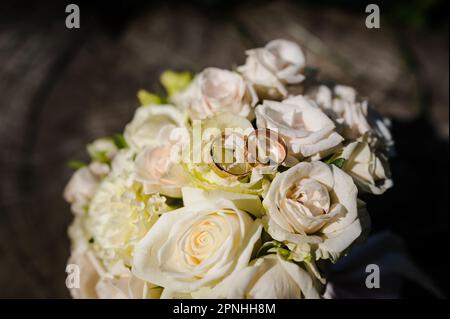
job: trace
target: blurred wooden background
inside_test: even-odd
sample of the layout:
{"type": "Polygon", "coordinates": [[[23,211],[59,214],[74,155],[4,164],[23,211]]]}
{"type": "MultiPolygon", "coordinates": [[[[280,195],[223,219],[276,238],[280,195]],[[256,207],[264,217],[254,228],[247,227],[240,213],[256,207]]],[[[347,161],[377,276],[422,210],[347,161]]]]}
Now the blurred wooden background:
{"type": "MultiPolygon", "coordinates": [[[[388,19],[381,4],[381,29],[365,28],[365,3],[349,6],[332,6],[323,1],[322,5],[302,4],[286,1],[243,1],[225,5],[220,1],[198,1],[192,5],[179,3],[163,4],[143,4],[138,1],[120,1],[107,5],[95,5],[87,1],[77,1],[81,10],[81,29],[66,29],[64,23],[66,16],[64,2],[32,4],[27,1],[1,1],[0,11],[0,297],[64,298],[69,296],[65,287],[65,265],[69,252],[66,229],[72,218],[68,205],[62,200],[62,190],[72,171],[66,165],[70,159],[86,159],[85,144],[96,138],[120,132],[132,116],[137,104],[135,92],[142,88],[159,92],[158,77],[164,69],[199,71],[207,65],[228,68],[243,62],[245,49],[261,45],[274,38],[281,37],[297,41],[306,50],[308,65],[320,69],[319,78],[352,85],[375,102],[381,112],[393,118],[398,155],[392,162],[395,187],[384,196],[367,198],[375,232],[385,229],[393,230],[404,238],[414,260],[448,293],[448,263],[440,243],[448,238],[448,24],[419,26],[388,19]]],[[[404,296],[423,292],[409,289],[404,296]]]]}

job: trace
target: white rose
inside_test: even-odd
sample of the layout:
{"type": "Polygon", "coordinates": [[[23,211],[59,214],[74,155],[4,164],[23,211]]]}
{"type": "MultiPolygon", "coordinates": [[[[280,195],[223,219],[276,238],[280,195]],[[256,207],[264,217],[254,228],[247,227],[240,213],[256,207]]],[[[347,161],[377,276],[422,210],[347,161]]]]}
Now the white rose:
{"type": "Polygon", "coordinates": [[[246,213],[236,208],[232,201],[222,200],[208,201],[163,214],[158,221],[136,247],[134,256],[132,272],[140,279],[154,283],[170,291],[190,292],[206,286],[213,286],[232,273],[247,266],[255,246],[260,238],[262,227],[259,219],[254,220],[246,213]]]}
{"type": "Polygon", "coordinates": [[[87,145],[87,150],[90,156],[94,160],[96,160],[101,162],[108,161],[112,160],[117,153],[118,149],[114,142],[111,138],[100,138],[87,145]]]}
{"type": "Polygon", "coordinates": [[[302,298],[311,299],[318,299],[320,296],[314,283],[313,278],[307,271],[296,264],[289,262],[274,254],[272,254],[255,260],[248,266],[242,269],[226,279],[215,288],[208,290],[204,289],[194,294],[195,297],[206,298],[250,299],[298,299],[302,298]]]}
{"type": "Polygon", "coordinates": [[[393,186],[393,182],[391,178],[388,160],[387,159],[384,154],[373,151],[368,143],[363,138],[363,140],[352,142],[344,147],[341,157],[346,160],[342,169],[355,179],[354,180],[359,189],[363,191],[375,194],[381,194],[393,186]]]}
{"type": "Polygon", "coordinates": [[[289,98],[281,102],[271,101],[264,101],[264,103],[256,108],[257,128],[268,128],[277,132],[283,136],[292,155],[302,158],[314,156],[316,158],[321,158],[333,152],[343,139],[340,135],[335,132],[335,125],[313,102],[300,95],[289,98]]]}
{"type": "Polygon", "coordinates": [[[64,199],[71,204],[71,211],[78,215],[82,215],[86,212],[90,202],[95,193],[98,188],[101,181],[101,176],[94,173],[97,165],[93,165],[94,171],[91,168],[91,166],[86,166],[79,169],[74,173],[65,188],[63,194],[64,199]]]}
{"type": "MultiPolygon", "coordinates": [[[[92,252],[84,251],[86,252],[72,252],[72,253],[68,261],[68,271],[73,269],[69,267],[78,267],[79,281],[70,282],[69,291],[72,297],[76,299],[87,299],[98,298],[96,290],[96,286],[100,279],[100,276],[95,264],[95,258],[92,252]],[[72,285],[76,283],[80,284],[78,286],[72,285]]],[[[75,277],[74,280],[78,280],[75,277]]],[[[76,275],[75,271],[73,274],[76,275]]]]}
{"type": "Polygon", "coordinates": [[[98,161],[94,161],[89,164],[89,168],[92,173],[98,177],[102,179],[110,173],[110,167],[108,164],[99,162],[98,161]]]}
{"type": "Polygon", "coordinates": [[[357,92],[351,87],[340,85],[335,86],[333,93],[328,87],[322,85],[318,89],[314,97],[319,106],[338,124],[339,132],[347,139],[356,139],[364,135],[369,135],[369,143],[373,146],[382,147],[383,151],[390,152],[393,146],[392,136],[389,129],[390,124],[387,119],[382,118],[374,109],[370,107],[367,100],[358,100],[357,92]]]}
{"type": "Polygon", "coordinates": [[[183,127],[185,124],[185,117],[178,109],[170,105],[151,105],[149,106],[144,106],[137,109],[133,119],[126,127],[124,133],[125,139],[132,150],[137,152],[141,150],[146,146],[150,145],[159,144],[160,140],[165,138],[174,127],[183,127]]]}
{"type": "Polygon", "coordinates": [[[336,259],[362,232],[362,228],[358,214],[357,199],[357,189],[351,177],[334,165],[330,166],[322,162],[302,162],[275,177],[263,202],[267,215],[267,230],[275,240],[297,244],[309,243],[316,253],[316,257],[336,259]]]}
{"type": "Polygon", "coordinates": [[[89,239],[84,228],[84,217],[80,215],[74,217],[74,219],[68,230],[68,234],[71,242],[71,254],[67,262],[68,266],[65,271],[75,271],[77,270],[69,267],[78,267],[79,278],[74,278],[73,282],[68,275],[66,280],[66,284],[72,297],[77,299],[96,298],[97,296],[95,287],[100,278],[98,263],[93,253],[89,249],[89,239]],[[79,283],[79,287],[74,286],[75,283],[79,283]]]}
{"type": "Polygon", "coordinates": [[[143,184],[144,189],[144,193],[149,194],[158,192],[158,193],[172,197],[181,197],[181,188],[185,185],[189,184],[189,179],[180,163],[173,158],[174,144],[170,143],[162,145],[148,146],[136,157],[135,166],[135,180],[143,184]]]}
{"type": "Polygon", "coordinates": [[[286,97],[288,92],[283,84],[296,84],[302,82],[305,78],[302,72],[305,66],[305,57],[301,49],[296,43],[281,39],[270,41],[264,48],[258,48],[246,51],[247,59],[245,65],[238,67],[238,71],[242,73],[247,80],[254,85],[259,95],[266,97],[286,97]]]}
{"type": "Polygon", "coordinates": [[[208,190],[192,187],[182,187],[183,202],[184,206],[189,206],[197,204],[206,201],[214,201],[222,199],[226,199],[232,201],[236,206],[238,208],[245,211],[258,218],[261,217],[264,211],[262,205],[260,197],[258,195],[248,194],[236,192],[229,192],[221,190],[216,190],[214,189],[208,190]]]}
{"type": "Polygon", "coordinates": [[[68,275],[66,281],[66,285],[68,286],[71,296],[78,299],[97,298],[96,285],[100,279],[101,267],[92,251],[90,251],[88,236],[84,228],[84,224],[85,218],[80,215],[75,217],[71,225],[69,226],[68,233],[71,243],[71,254],[67,263],[68,265],[65,271],[76,271],[76,269],[69,267],[78,267],[78,272],[73,272],[73,275],[79,274],[79,278],[74,278],[73,282],[68,275]],[[79,283],[79,287],[75,286],[76,283],[79,283]]]}
{"type": "Polygon", "coordinates": [[[195,77],[187,89],[173,98],[176,104],[183,106],[188,110],[192,119],[203,119],[211,117],[216,114],[227,112],[244,117],[251,117],[252,113],[252,106],[257,103],[256,98],[253,92],[238,73],[226,70],[215,68],[207,68],[195,77]]]}
{"type": "Polygon", "coordinates": [[[175,128],[168,130],[166,136],[162,136],[159,144],[157,144],[145,147],[136,157],[134,165],[134,180],[142,183],[144,193],[149,194],[154,193],[158,193],[172,197],[181,197],[181,188],[185,185],[189,184],[190,180],[181,163],[183,151],[190,143],[189,132],[186,128],[175,128]]]}
{"type": "Polygon", "coordinates": [[[89,238],[85,231],[84,226],[85,216],[75,216],[72,222],[68,228],[68,235],[70,239],[71,244],[71,248],[72,254],[76,253],[80,253],[84,252],[89,249],[89,244],[88,242],[89,238]]]}
{"type": "Polygon", "coordinates": [[[73,252],[68,262],[69,267],[77,266],[79,270],[79,287],[72,286],[69,290],[73,298],[78,299],[91,299],[95,298],[106,299],[158,299],[163,290],[141,280],[132,275],[128,270],[118,275],[114,276],[106,273],[92,252],[88,250],[82,253],[80,252],[73,252]]]}
{"type": "Polygon", "coordinates": [[[104,277],[100,279],[96,286],[96,291],[98,298],[103,299],[159,299],[162,292],[161,288],[136,278],[133,274],[129,273],[123,275],[110,278],[111,277],[104,277]]]}

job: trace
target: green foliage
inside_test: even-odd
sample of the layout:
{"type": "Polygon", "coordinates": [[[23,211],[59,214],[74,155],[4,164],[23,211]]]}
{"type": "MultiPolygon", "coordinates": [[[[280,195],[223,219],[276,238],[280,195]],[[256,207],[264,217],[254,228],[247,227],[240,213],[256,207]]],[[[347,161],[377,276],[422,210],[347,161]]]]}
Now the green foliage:
{"type": "Polygon", "coordinates": [[[160,81],[167,93],[169,98],[179,92],[183,90],[189,85],[192,80],[192,74],[189,72],[176,72],[169,70],[162,72],[160,77],[160,81]]]}
{"type": "Polygon", "coordinates": [[[95,152],[90,152],[90,154],[92,161],[97,161],[99,162],[108,164],[110,161],[110,159],[109,159],[106,151],[97,151],[95,152]]]}
{"type": "Polygon", "coordinates": [[[114,143],[118,149],[121,149],[128,148],[128,145],[123,135],[124,134],[117,133],[112,136],[114,143]]]}
{"type": "Polygon", "coordinates": [[[137,94],[139,101],[142,106],[147,105],[162,104],[163,102],[162,98],[157,95],[152,93],[145,90],[139,90],[137,94]]]}
{"type": "Polygon", "coordinates": [[[78,160],[70,160],[67,164],[69,168],[76,170],[80,169],[81,168],[86,166],[86,163],[83,162],[78,160]]]}
{"type": "Polygon", "coordinates": [[[343,158],[339,158],[331,162],[331,164],[336,166],[340,168],[342,168],[344,165],[346,160],[343,158]]]}
{"type": "Polygon", "coordinates": [[[323,158],[323,162],[330,165],[334,165],[340,168],[341,168],[344,166],[346,159],[339,156],[343,155],[342,154],[342,150],[341,150],[324,159],[323,158]]]}

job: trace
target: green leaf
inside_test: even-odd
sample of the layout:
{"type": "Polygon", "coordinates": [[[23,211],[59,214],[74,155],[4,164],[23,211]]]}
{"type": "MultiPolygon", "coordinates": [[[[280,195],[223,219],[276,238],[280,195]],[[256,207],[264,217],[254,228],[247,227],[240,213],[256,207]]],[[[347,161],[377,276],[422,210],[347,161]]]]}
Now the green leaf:
{"type": "Polygon", "coordinates": [[[139,101],[142,106],[147,105],[162,104],[162,98],[155,94],[149,92],[145,90],[139,90],[137,94],[139,101]]]}
{"type": "Polygon", "coordinates": [[[121,149],[128,148],[128,145],[123,135],[123,134],[118,133],[113,135],[112,138],[114,142],[114,143],[118,149],[121,149]]]}
{"type": "Polygon", "coordinates": [[[341,157],[343,152],[344,151],[340,150],[339,151],[328,157],[323,160],[326,164],[332,165],[332,164],[340,168],[342,168],[345,163],[346,159],[341,157]]]}
{"type": "Polygon", "coordinates": [[[174,209],[180,208],[183,207],[183,199],[179,198],[175,198],[166,196],[166,200],[165,203],[170,207],[174,209]]]}
{"type": "Polygon", "coordinates": [[[274,247],[276,249],[280,248],[283,244],[280,242],[273,240],[271,241],[265,242],[260,248],[257,253],[257,257],[260,257],[266,255],[271,252],[273,252],[274,247]]]}
{"type": "Polygon", "coordinates": [[[331,162],[331,164],[336,166],[340,168],[342,168],[344,166],[346,159],[344,158],[339,158],[331,162]]]}
{"type": "Polygon", "coordinates": [[[91,152],[90,154],[91,158],[93,161],[97,161],[99,162],[108,164],[110,161],[110,160],[107,154],[107,151],[99,151],[95,152],[91,152]]]}
{"type": "Polygon", "coordinates": [[[81,161],[77,160],[72,160],[67,163],[67,164],[69,168],[76,170],[86,166],[87,164],[81,161]]]}
{"type": "Polygon", "coordinates": [[[339,150],[339,151],[329,156],[322,160],[327,164],[332,164],[332,162],[338,159],[342,154],[343,150],[339,150]]]}
{"type": "Polygon", "coordinates": [[[280,256],[285,259],[289,259],[291,255],[291,253],[288,249],[282,248],[278,248],[278,250],[277,251],[280,256]]]}
{"type": "Polygon", "coordinates": [[[311,262],[313,259],[312,260],[312,255],[310,254],[304,257],[304,262],[311,263],[311,262]]]}
{"type": "Polygon", "coordinates": [[[169,97],[171,97],[177,93],[185,89],[189,85],[192,80],[192,76],[190,72],[176,72],[169,70],[162,72],[160,78],[160,82],[164,87],[169,97]]]}

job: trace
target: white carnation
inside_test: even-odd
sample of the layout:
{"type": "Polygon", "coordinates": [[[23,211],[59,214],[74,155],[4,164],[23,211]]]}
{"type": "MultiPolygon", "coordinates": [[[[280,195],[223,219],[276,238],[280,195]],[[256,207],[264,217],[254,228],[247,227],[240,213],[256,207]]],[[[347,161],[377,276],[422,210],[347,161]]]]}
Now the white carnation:
{"type": "Polygon", "coordinates": [[[165,198],[157,194],[149,195],[143,194],[142,187],[138,184],[133,184],[130,188],[124,180],[118,177],[110,176],[103,181],[92,200],[86,221],[86,226],[87,230],[91,235],[94,241],[93,246],[97,254],[107,268],[113,267],[117,262],[121,262],[126,265],[131,265],[131,260],[133,255],[134,247],[147,232],[156,221],[159,215],[163,212],[169,209],[165,202],[165,198]]]}

